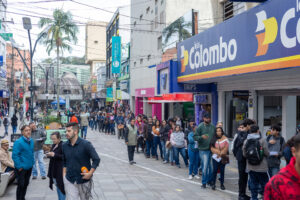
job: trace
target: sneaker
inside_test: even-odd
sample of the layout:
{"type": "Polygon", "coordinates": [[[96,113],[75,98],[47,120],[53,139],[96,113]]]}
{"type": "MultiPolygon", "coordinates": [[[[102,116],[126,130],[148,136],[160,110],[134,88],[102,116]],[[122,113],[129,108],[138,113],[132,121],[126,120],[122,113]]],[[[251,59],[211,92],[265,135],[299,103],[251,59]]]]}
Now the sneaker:
{"type": "Polygon", "coordinates": [[[197,175],[195,175],[194,178],[199,179],[201,178],[197,175]]]}
{"type": "Polygon", "coordinates": [[[174,162],[171,162],[172,167],[174,164],[174,162]]]}
{"type": "Polygon", "coordinates": [[[179,168],[181,168],[181,166],[179,165],[176,166],[179,168]]]}
{"type": "Polygon", "coordinates": [[[128,164],[133,165],[133,162],[131,161],[128,162],[130,163],[128,164]]]}
{"type": "Polygon", "coordinates": [[[37,179],[37,176],[33,176],[32,178],[33,180],[37,179]]]}
{"type": "Polygon", "coordinates": [[[216,186],[214,184],[212,187],[212,190],[215,190],[216,188],[216,186]]]}
{"type": "Polygon", "coordinates": [[[222,183],[221,188],[221,190],[225,190],[226,189],[224,185],[222,183]]]}
{"type": "Polygon", "coordinates": [[[136,162],[134,161],[131,162],[134,164],[136,164],[136,162]]]}
{"type": "Polygon", "coordinates": [[[42,179],[45,180],[46,178],[46,176],[42,176],[42,179]]]}
{"type": "Polygon", "coordinates": [[[200,187],[203,189],[206,189],[206,184],[204,184],[200,187]]]}
{"type": "Polygon", "coordinates": [[[188,179],[191,180],[193,179],[193,176],[191,175],[189,175],[188,179]]]}
{"type": "Polygon", "coordinates": [[[167,164],[168,162],[167,161],[163,161],[163,164],[167,164]]]}

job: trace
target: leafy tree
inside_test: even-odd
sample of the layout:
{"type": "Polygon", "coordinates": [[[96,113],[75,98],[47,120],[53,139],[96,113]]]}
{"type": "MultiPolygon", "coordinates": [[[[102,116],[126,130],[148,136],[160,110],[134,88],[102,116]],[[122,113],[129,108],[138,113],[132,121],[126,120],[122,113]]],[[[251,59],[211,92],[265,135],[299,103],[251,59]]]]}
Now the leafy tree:
{"type": "MultiPolygon", "coordinates": [[[[53,13],[53,19],[47,18],[41,18],[39,22],[39,27],[45,29],[44,31],[47,30],[47,34],[43,37],[41,41],[46,47],[49,56],[51,52],[56,51],[57,57],[57,83],[59,86],[59,79],[58,75],[59,73],[59,67],[60,53],[63,53],[64,49],[70,52],[72,48],[71,49],[70,43],[73,42],[76,44],[78,39],[77,38],[78,29],[77,25],[73,22],[72,18],[72,14],[69,12],[65,12],[61,9],[55,9],[53,13]]],[[[59,87],[57,87],[57,98],[57,102],[59,102],[59,87]]],[[[58,106],[58,111],[59,109],[59,104],[57,104],[58,106]]]]}

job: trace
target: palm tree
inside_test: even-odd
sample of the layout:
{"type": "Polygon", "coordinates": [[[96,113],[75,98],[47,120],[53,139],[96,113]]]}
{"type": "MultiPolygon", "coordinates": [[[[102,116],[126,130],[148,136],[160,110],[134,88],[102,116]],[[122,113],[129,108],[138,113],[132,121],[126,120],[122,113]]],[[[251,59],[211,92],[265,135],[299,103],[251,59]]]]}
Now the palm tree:
{"type": "MultiPolygon", "coordinates": [[[[77,38],[78,29],[77,25],[73,22],[72,18],[72,14],[69,12],[65,12],[61,9],[55,9],[53,13],[53,19],[47,18],[41,18],[39,22],[39,27],[47,30],[47,34],[43,37],[41,41],[46,47],[49,56],[54,49],[57,55],[57,72],[56,76],[57,80],[57,110],[59,110],[59,70],[60,52],[63,53],[65,49],[70,52],[72,49],[69,42],[73,42],[76,44],[78,39],[77,38]]],[[[41,32],[43,34],[45,30],[41,32]]]]}

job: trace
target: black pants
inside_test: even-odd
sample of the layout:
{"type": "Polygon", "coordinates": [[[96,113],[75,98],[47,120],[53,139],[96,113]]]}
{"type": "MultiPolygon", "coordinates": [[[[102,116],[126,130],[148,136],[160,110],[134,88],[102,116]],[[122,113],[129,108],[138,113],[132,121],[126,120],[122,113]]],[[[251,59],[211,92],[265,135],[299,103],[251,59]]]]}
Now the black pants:
{"type": "Polygon", "coordinates": [[[144,137],[139,137],[137,141],[137,152],[139,152],[139,147],[143,148],[142,149],[142,152],[144,152],[144,146],[145,148],[144,141],[144,137]]]}
{"type": "Polygon", "coordinates": [[[246,190],[248,179],[248,173],[246,173],[246,160],[242,160],[244,161],[238,161],[238,165],[239,179],[238,183],[239,185],[239,197],[244,197],[246,194],[246,190]]]}
{"type": "Polygon", "coordinates": [[[135,146],[128,146],[128,154],[129,162],[134,161],[134,156],[135,146]]]}
{"type": "Polygon", "coordinates": [[[118,129],[118,139],[122,138],[123,140],[124,136],[124,128],[120,129],[118,129]]]}
{"type": "Polygon", "coordinates": [[[30,175],[31,177],[32,168],[28,170],[17,171],[16,169],[16,172],[18,183],[16,197],[17,200],[25,200],[25,197],[28,185],[29,185],[30,175]]]}

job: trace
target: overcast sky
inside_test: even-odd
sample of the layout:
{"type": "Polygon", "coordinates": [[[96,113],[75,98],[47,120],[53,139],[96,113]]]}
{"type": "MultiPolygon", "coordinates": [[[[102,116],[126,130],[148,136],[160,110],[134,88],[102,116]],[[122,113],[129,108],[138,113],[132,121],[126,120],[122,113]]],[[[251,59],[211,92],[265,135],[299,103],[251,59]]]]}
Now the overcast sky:
{"type": "MultiPolygon", "coordinates": [[[[32,35],[32,40],[35,41],[36,35],[41,31],[36,24],[38,23],[40,17],[47,17],[52,16],[53,10],[56,8],[61,8],[72,13],[75,21],[79,22],[84,23],[88,21],[93,21],[97,20],[104,21],[108,22],[114,14],[107,12],[74,3],[69,1],[49,0],[8,0],[7,13],[7,21],[14,20],[14,24],[7,23],[8,27],[7,32],[11,32],[16,42],[20,45],[24,45],[25,49],[29,47],[27,31],[23,29],[22,20],[23,15],[33,15],[30,17],[33,27],[31,31],[32,35]],[[36,16],[38,17],[31,17],[36,16]]],[[[75,0],[77,1],[86,4],[105,9],[106,10],[114,12],[116,11],[118,7],[123,7],[120,9],[128,9],[130,6],[130,0],[75,0]]],[[[69,55],[82,57],[85,53],[85,26],[81,25],[79,28],[78,42],[77,45],[72,45],[73,50],[71,54],[65,52],[63,56],[69,56],[69,55]]],[[[44,46],[38,45],[36,52],[34,56],[34,60],[40,60],[49,57],[46,51],[44,46]]],[[[50,56],[54,59],[56,54],[52,53],[50,56]]]]}

